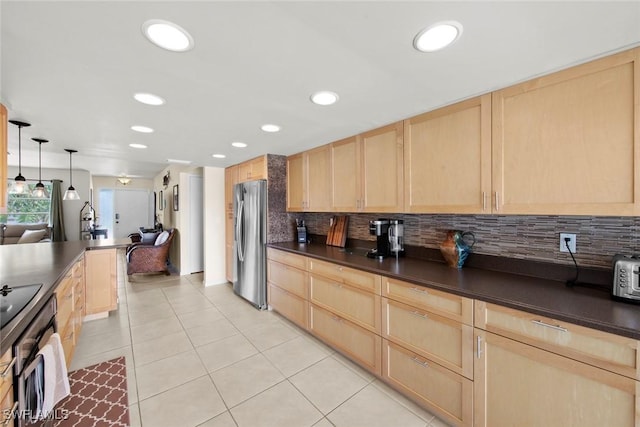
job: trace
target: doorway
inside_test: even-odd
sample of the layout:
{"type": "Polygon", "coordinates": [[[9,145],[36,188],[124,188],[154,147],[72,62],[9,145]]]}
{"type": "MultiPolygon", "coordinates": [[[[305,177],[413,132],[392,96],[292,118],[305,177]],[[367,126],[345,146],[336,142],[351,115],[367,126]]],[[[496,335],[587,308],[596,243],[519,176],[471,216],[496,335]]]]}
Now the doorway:
{"type": "Polygon", "coordinates": [[[102,228],[107,228],[109,237],[117,239],[122,238],[126,238],[129,234],[138,232],[140,227],[153,228],[152,194],[149,190],[141,189],[101,189],[99,193],[100,217],[99,221],[102,228]]]}

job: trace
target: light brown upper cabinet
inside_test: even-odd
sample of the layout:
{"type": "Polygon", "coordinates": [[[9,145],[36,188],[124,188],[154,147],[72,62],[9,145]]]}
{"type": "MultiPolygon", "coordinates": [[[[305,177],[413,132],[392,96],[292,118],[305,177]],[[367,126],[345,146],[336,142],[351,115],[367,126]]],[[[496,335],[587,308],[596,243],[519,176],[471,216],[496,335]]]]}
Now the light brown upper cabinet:
{"type": "Polygon", "coordinates": [[[496,214],[538,214],[635,215],[639,214],[640,186],[640,70],[639,65],[640,49],[636,48],[507,88],[493,93],[492,120],[493,158],[492,162],[493,208],[496,214]]]}
{"type": "Polygon", "coordinates": [[[331,144],[332,180],[333,187],[332,192],[332,209],[337,212],[355,212],[360,210],[362,197],[361,160],[361,147],[359,138],[355,136],[350,138],[335,142],[331,144]]]}
{"type": "Polygon", "coordinates": [[[267,160],[265,155],[258,157],[242,163],[238,164],[238,182],[243,182],[253,180],[263,179],[267,179],[267,160]]]}
{"type": "Polygon", "coordinates": [[[7,159],[8,143],[7,120],[7,111],[4,105],[0,104],[0,182],[3,185],[0,185],[0,213],[5,211],[7,203],[7,182],[8,178],[7,173],[7,159]]]}
{"type": "Polygon", "coordinates": [[[329,211],[331,206],[331,156],[330,145],[326,145],[288,157],[287,162],[287,211],[311,211],[316,212],[329,211]]]}
{"type": "Polygon", "coordinates": [[[403,122],[393,124],[359,135],[360,145],[360,156],[361,162],[359,175],[362,181],[359,205],[359,211],[368,212],[401,212],[403,208],[403,122]]]}
{"type": "Polygon", "coordinates": [[[417,116],[404,121],[404,190],[405,212],[418,213],[491,213],[491,95],[487,94],[417,116]]]}

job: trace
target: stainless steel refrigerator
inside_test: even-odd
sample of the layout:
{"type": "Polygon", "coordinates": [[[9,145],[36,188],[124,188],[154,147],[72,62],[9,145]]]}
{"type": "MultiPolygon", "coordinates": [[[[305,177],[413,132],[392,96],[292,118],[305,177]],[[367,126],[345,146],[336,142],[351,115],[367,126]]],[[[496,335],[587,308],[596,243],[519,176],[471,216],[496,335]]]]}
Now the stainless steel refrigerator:
{"type": "Polygon", "coordinates": [[[246,299],[259,309],[267,308],[266,291],[266,265],[267,205],[267,187],[266,180],[258,180],[237,184],[234,188],[234,224],[235,228],[234,241],[235,256],[233,282],[233,289],[236,294],[246,299]]]}

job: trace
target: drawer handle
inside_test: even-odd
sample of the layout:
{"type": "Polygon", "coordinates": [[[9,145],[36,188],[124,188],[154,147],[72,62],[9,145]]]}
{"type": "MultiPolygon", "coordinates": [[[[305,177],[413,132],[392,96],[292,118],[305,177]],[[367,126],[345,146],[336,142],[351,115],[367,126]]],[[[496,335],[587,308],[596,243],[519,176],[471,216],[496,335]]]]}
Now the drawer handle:
{"type": "Polygon", "coordinates": [[[337,322],[342,323],[342,319],[336,316],[331,316],[332,320],[333,320],[337,322]]]}
{"type": "Polygon", "coordinates": [[[73,293],[72,292],[70,293],[63,298],[67,299],[71,299],[73,297],[73,293]]]}
{"type": "Polygon", "coordinates": [[[411,358],[412,361],[421,366],[427,368],[429,367],[429,364],[418,359],[418,358],[414,356],[414,357],[411,358]]]}
{"type": "Polygon", "coordinates": [[[476,352],[477,359],[481,359],[482,353],[483,353],[482,348],[482,337],[477,335],[476,352]]]}
{"type": "Polygon", "coordinates": [[[19,402],[17,400],[13,405],[10,411],[10,412],[5,419],[2,424],[2,427],[8,427],[11,423],[17,410],[19,402]]]}
{"type": "Polygon", "coordinates": [[[421,313],[417,311],[411,311],[411,314],[418,317],[425,319],[429,317],[428,316],[426,313],[421,313]]]}
{"type": "Polygon", "coordinates": [[[336,287],[340,289],[344,288],[343,287],[343,285],[338,283],[333,283],[334,287],[336,287]]]}
{"type": "Polygon", "coordinates": [[[549,328],[563,332],[567,332],[569,331],[565,328],[559,325],[554,325],[546,323],[536,319],[530,321],[533,322],[531,323],[549,328]]]}
{"type": "Polygon", "coordinates": [[[64,338],[64,341],[68,341],[73,338],[74,334],[74,332],[71,332],[68,336],[64,338]]]}
{"type": "Polygon", "coordinates": [[[423,294],[428,294],[428,291],[426,289],[422,288],[414,287],[410,287],[411,291],[423,294]]]}
{"type": "Polygon", "coordinates": [[[5,363],[1,365],[0,366],[5,366],[5,369],[0,373],[0,377],[5,378],[9,374],[11,369],[14,365],[16,361],[16,357],[13,357],[11,361],[7,363],[5,363]]]}

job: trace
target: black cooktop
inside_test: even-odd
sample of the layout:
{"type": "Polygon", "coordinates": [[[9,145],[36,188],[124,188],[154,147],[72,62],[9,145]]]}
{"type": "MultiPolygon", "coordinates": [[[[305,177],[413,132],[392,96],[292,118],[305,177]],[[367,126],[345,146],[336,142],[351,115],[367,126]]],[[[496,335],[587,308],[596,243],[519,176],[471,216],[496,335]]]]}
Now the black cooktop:
{"type": "Polygon", "coordinates": [[[7,285],[0,286],[0,329],[10,322],[33,298],[42,287],[42,283],[34,284],[15,286],[11,287],[7,285]]]}

